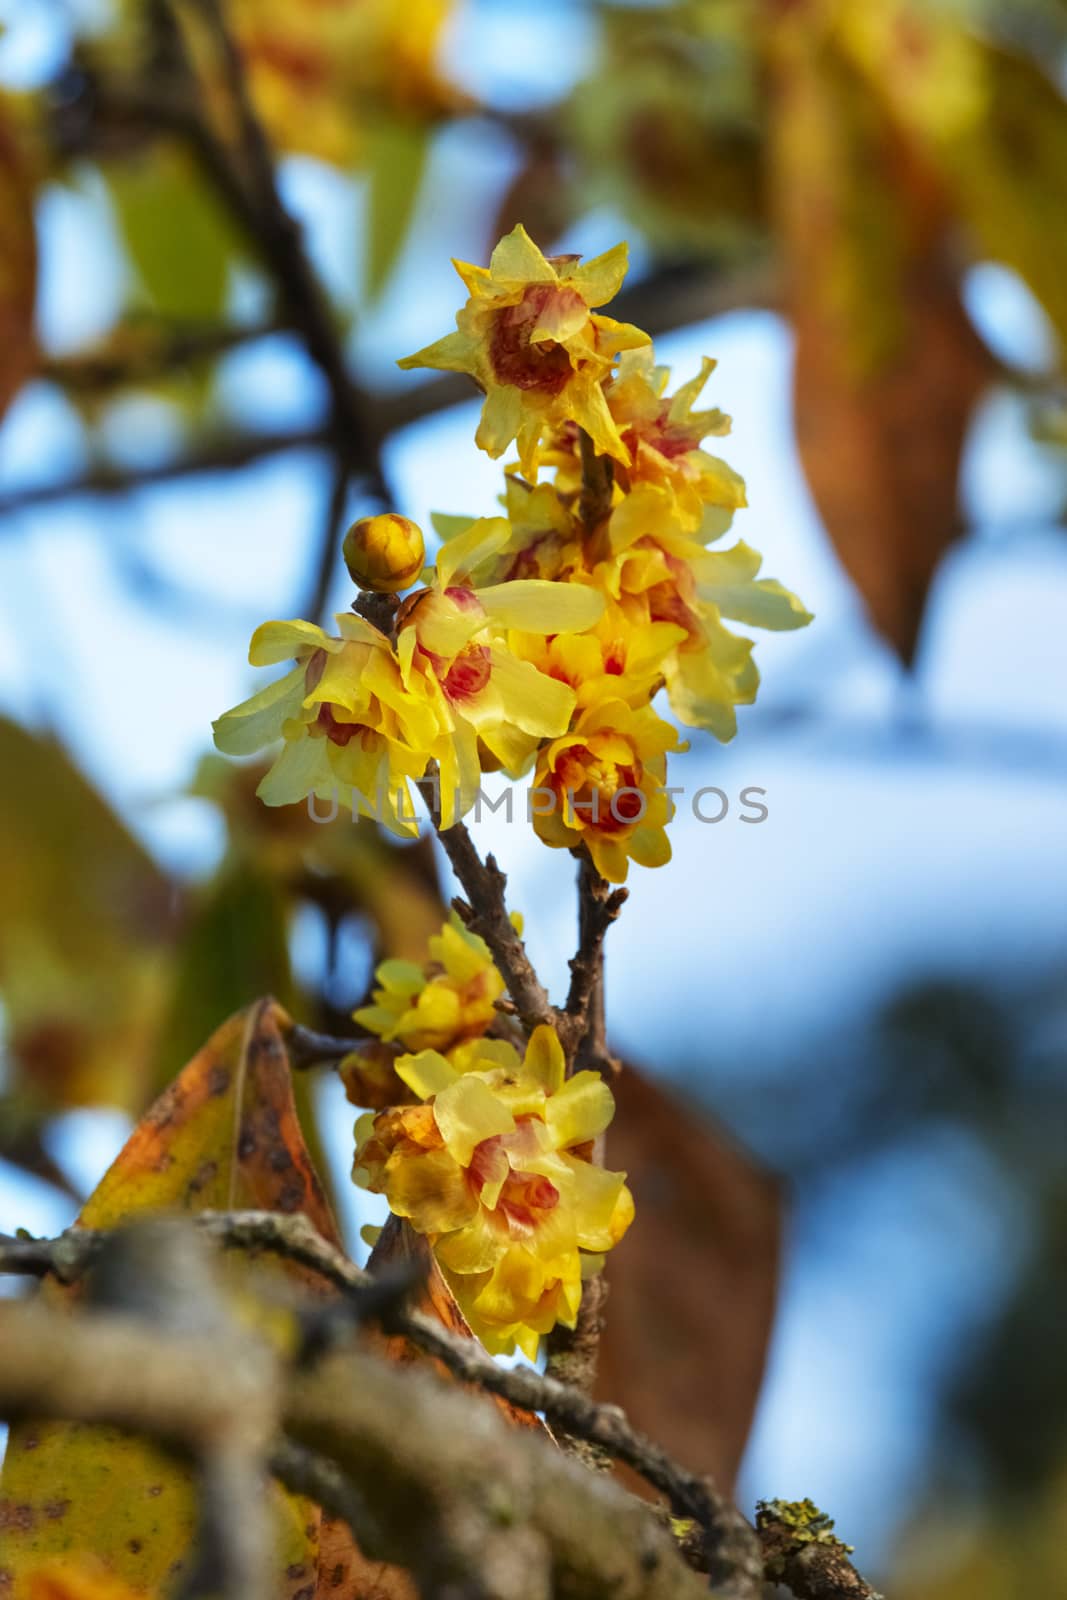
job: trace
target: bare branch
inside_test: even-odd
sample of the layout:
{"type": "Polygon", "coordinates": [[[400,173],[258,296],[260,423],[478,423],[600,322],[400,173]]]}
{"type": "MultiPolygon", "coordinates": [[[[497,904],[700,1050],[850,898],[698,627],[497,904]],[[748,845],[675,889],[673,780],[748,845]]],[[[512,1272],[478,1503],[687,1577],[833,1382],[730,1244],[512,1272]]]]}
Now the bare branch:
{"type": "Polygon", "coordinates": [[[243,468],[262,460],[296,450],[324,450],[332,447],[332,435],[321,427],[286,432],[221,436],[194,447],[189,453],[142,468],[133,470],[100,463],[78,477],[17,488],[0,497],[0,517],[82,496],[116,496],[190,477],[243,468]]]}
{"type": "Polygon", "coordinates": [[[573,1047],[577,1054],[578,1064],[596,1067],[612,1066],[607,1045],[603,987],[603,947],[607,930],[617,918],[629,894],[625,888],[614,888],[601,877],[587,854],[582,853],[578,865],[579,943],[575,957],[570,961],[571,979],[565,1010],[571,1020],[573,1047]]]}
{"type": "MultiPolygon", "coordinates": [[[[874,1592],[848,1563],[846,1547],[822,1543],[819,1556],[783,1557],[781,1518],[768,1521],[767,1507],[761,1513],[761,1556],[753,1528],[709,1480],[678,1465],[657,1445],[633,1428],[619,1408],[596,1403],[584,1392],[525,1367],[499,1367],[476,1342],[453,1333],[434,1318],[403,1306],[399,1297],[404,1284],[388,1285],[362,1270],[319,1235],[305,1216],[266,1212],[204,1213],[190,1219],[205,1236],[222,1246],[275,1252],[321,1274],[351,1301],[357,1321],[369,1316],[382,1318],[389,1331],[401,1334],[442,1364],[460,1381],[501,1397],[522,1410],[541,1413],[554,1426],[626,1463],[664,1494],[676,1516],[693,1520],[704,1530],[703,1551],[719,1594],[738,1600],[754,1600],[760,1591],[754,1573],[768,1560],[768,1576],[782,1572],[781,1581],[807,1584],[795,1590],[801,1600],[875,1600],[874,1592]]],[[[0,1271],[40,1275],[51,1271],[68,1283],[97,1262],[108,1233],[75,1228],[54,1240],[0,1239],[0,1271]]],[[[197,1436],[214,1411],[214,1391],[208,1392],[202,1412],[196,1405],[180,1428],[183,1441],[197,1436]]],[[[347,1520],[341,1483],[334,1482],[335,1495],[316,1489],[316,1498],[347,1520]]],[[[8,1403],[0,1374],[0,1414],[8,1403]]],[[[369,1507],[358,1504],[360,1520],[373,1513],[369,1507]]],[[[362,1520],[355,1527],[358,1536],[368,1525],[362,1520]]],[[[286,1470],[279,1475],[299,1487],[286,1470]]],[[[464,1428],[474,1427],[468,1411],[464,1428]]],[[[302,1471],[316,1469],[305,1459],[302,1471]]]]}

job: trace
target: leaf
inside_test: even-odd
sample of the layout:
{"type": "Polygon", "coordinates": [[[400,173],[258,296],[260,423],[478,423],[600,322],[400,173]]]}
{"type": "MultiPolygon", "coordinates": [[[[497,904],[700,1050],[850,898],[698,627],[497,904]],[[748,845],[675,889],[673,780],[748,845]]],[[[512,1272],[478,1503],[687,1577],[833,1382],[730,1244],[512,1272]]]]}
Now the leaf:
{"type": "Polygon", "coordinates": [[[690,1469],[711,1474],[720,1488],[729,1491],[736,1477],[760,1388],[776,1298],[780,1236],[781,1197],[778,1184],[720,1130],[632,1066],[625,1067],[613,1085],[617,1110],[607,1137],[608,1165],[627,1172],[636,1207],[635,1223],[607,1260],[608,1294],[596,1397],[622,1406],[632,1421],[690,1469]]]}
{"type": "Polygon", "coordinates": [[[14,396],[35,367],[37,355],[34,326],[37,268],[37,250],[32,185],[24,158],[7,116],[5,104],[0,99],[0,419],[14,396]]]}
{"type": "Polygon", "coordinates": [[[167,1020],[161,1031],[158,1082],[165,1085],[209,1030],[214,1019],[234,1012],[249,994],[271,993],[288,1006],[291,1002],[292,983],[287,940],[288,902],[283,886],[248,860],[225,864],[194,901],[174,957],[173,987],[167,1020]]]}
{"type": "Polygon", "coordinates": [[[238,255],[238,239],[232,223],[183,150],[160,144],[151,149],[107,168],[105,175],[123,238],[143,294],[156,312],[177,321],[214,322],[225,310],[232,265],[238,255]]]}
{"type": "MultiPolygon", "coordinates": [[[[304,1214],[328,1241],[338,1244],[336,1228],[304,1146],[293,1103],[286,1054],[279,1029],[288,1019],[267,999],[234,1016],[218,1030],[145,1116],[81,1213],[81,1225],[106,1228],[142,1212],[240,1207],[304,1214]]],[[[121,1580],[150,1591],[170,1585],[186,1560],[195,1518],[191,1475],[154,1445],[109,1429],[79,1425],[23,1423],[12,1429],[0,1487],[0,1524],[7,1531],[2,1554],[12,1600],[30,1596],[27,1574],[43,1558],[76,1549],[91,1551],[121,1580]]],[[[278,1530],[278,1595],[296,1597],[317,1580],[320,1513],[301,1499],[274,1488],[278,1530]]],[[[309,1293],[325,1295],[321,1279],[289,1264],[270,1259],[253,1265],[297,1281],[309,1293]]],[[[245,1258],[229,1257],[226,1264],[238,1280],[250,1267],[245,1258]]]]}
{"type": "Polygon", "coordinates": [[[138,1111],[145,1103],[153,1044],[166,977],[167,952],[173,935],[174,893],[169,881],[57,743],[0,717],[0,880],[3,884],[3,916],[0,920],[0,988],[7,1017],[10,1058],[15,1068],[14,1094],[22,1096],[23,1110],[110,1103],[138,1111]]]}
{"type": "Polygon", "coordinates": [[[870,92],[883,99],[900,127],[937,169],[953,203],[969,227],[981,254],[1011,267],[1028,283],[1067,348],[1067,104],[1056,81],[1037,64],[969,31],[960,19],[904,0],[881,0],[863,7],[844,7],[841,30],[867,77],[870,92]]]}
{"type": "Polygon", "coordinates": [[[379,297],[400,255],[413,219],[430,147],[430,131],[426,122],[382,117],[368,133],[367,163],[368,185],[366,228],[365,288],[368,300],[372,302],[379,297]]]}
{"type": "Polygon", "coordinates": [[[813,31],[806,11],[785,11],[774,35],[772,181],[796,342],[795,401],[798,450],[823,523],[874,624],[906,664],[913,659],[930,584],[943,554],[960,531],[957,498],[960,462],[970,416],[993,366],[962,309],[957,271],[950,265],[944,197],[934,176],[902,142],[864,81],[832,41],[813,31]]]}

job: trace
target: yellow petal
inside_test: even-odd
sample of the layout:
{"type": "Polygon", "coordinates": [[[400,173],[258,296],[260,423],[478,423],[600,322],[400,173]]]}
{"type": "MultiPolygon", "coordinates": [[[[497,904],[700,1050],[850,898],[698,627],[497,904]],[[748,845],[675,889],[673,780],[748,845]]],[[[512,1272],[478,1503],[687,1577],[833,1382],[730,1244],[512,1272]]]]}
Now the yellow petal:
{"type": "Polygon", "coordinates": [[[483,1190],[483,1203],[470,1223],[463,1228],[439,1240],[434,1249],[439,1261],[451,1271],[466,1276],[492,1270],[510,1247],[506,1222],[485,1208],[483,1190]]]}
{"type": "Polygon", "coordinates": [[[224,714],[213,723],[214,742],[219,751],[232,756],[252,755],[281,737],[285,721],[299,715],[305,692],[305,668],[300,664],[283,677],[224,714]]]}
{"type": "Polygon", "coordinates": [[[505,287],[517,286],[529,282],[556,282],[557,275],[540,250],[531,239],[522,224],[518,224],[509,234],[499,241],[491,256],[489,272],[494,281],[505,287]]]}
{"type": "MultiPolygon", "coordinates": [[[[619,1239],[629,1222],[622,1222],[627,1207],[620,1208],[620,1198],[625,1187],[625,1174],[610,1172],[584,1161],[563,1157],[571,1173],[566,1198],[573,1211],[577,1241],[581,1247],[597,1252],[609,1250],[619,1239]]],[[[632,1217],[632,1200],[628,1211],[632,1217]]]]}
{"type": "Polygon", "coordinates": [[[447,1150],[436,1150],[416,1155],[406,1154],[391,1158],[387,1171],[385,1192],[391,1211],[400,1216],[407,1217],[419,1232],[434,1234],[453,1231],[467,1224],[477,1212],[478,1204],[464,1173],[447,1150]]]}
{"type": "Polygon", "coordinates": [[[521,579],[476,590],[477,597],[493,622],[500,626],[536,634],[580,633],[597,622],[604,613],[604,598],[597,590],[588,585],[536,579],[521,579]]]}
{"type": "Polygon", "coordinates": [[[475,370],[477,355],[477,343],[469,334],[457,331],[445,336],[412,355],[398,360],[397,365],[404,370],[419,368],[465,372],[469,373],[475,370]]]}
{"type": "Polygon", "coordinates": [[[494,383],[486,396],[475,437],[476,444],[494,459],[499,458],[516,436],[523,421],[524,413],[522,391],[511,385],[499,385],[494,383]]]}
{"type": "Polygon", "coordinates": [[[574,691],[567,685],[541,672],[531,663],[519,660],[509,652],[499,647],[491,647],[490,656],[492,671],[490,685],[494,692],[503,719],[529,735],[539,738],[560,736],[568,729],[576,702],[574,691]]]}
{"type": "Polygon", "coordinates": [[[468,1166],[474,1149],[484,1139],[514,1131],[515,1124],[511,1113],[478,1074],[466,1074],[459,1077],[434,1100],[434,1116],[446,1147],[460,1165],[468,1166]]]}
{"type": "Polygon", "coordinates": [[[341,649],[342,641],[328,636],[317,625],[299,619],[290,621],[267,621],[255,630],[249,648],[249,662],[255,666],[270,665],[302,654],[306,655],[317,649],[324,649],[331,652],[341,649]]]}
{"type": "Polygon", "coordinates": [[[524,1063],[525,1073],[533,1078],[553,1098],[562,1088],[565,1075],[565,1060],[562,1048],[554,1028],[546,1023],[535,1027],[527,1046],[524,1063]]]}
{"type": "Polygon", "coordinates": [[[595,307],[604,304],[617,294],[626,275],[628,264],[628,244],[624,241],[566,274],[564,281],[569,282],[578,291],[589,306],[595,307]]]}
{"type": "Polygon", "coordinates": [[[506,547],[511,537],[511,526],[505,517],[480,518],[449,539],[441,548],[436,562],[438,581],[443,589],[453,584],[457,578],[468,579],[484,564],[506,547]]]}
{"type": "Polygon", "coordinates": [[[564,1083],[561,1089],[547,1100],[545,1116],[557,1149],[564,1149],[593,1139],[610,1124],[614,1113],[614,1100],[610,1089],[598,1072],[586,1070],[578,1073],[564,1083]]]}
{"type": "Polygon", "coordinates": [[[336,786],[332,776],[327,752],[328,741],[306,735],[286,742],[276,761],[260,783],[256,793],[269,807],[297,803],[306,799],[311,793],[328,795],[336,786]]]}
{"type": "Polygon", "coordinates": [[[448,1090],[458,1079],[458,1074],[438,1051],[427,1049],[414,1054],[402,1055],[395,1064],[396,1074],[421,1100],[427,1100],[448,1090]]]}
{"type": "Polygon", "coordinates": [[[380,963],[375,972],[376,983],[396,993],[407,996],[414,996],[420,992],[426,981],[422,967],[415,962],[392,958],[380,963]]]}

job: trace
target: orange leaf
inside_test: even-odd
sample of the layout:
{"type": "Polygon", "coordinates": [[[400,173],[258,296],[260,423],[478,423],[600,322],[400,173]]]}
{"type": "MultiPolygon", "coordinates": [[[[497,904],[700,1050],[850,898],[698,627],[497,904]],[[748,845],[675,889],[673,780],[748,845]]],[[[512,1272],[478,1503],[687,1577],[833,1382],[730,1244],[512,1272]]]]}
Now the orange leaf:
{"type": "Polygon", "coordinates": [[[801,459],[826,530],[878,629],[906,664],[913,658],[930,584],[941,558],[960,531],[957,498],[961,455],[974,403],[992,373],[992,363],[965,315],[948,246],[945,204],[939,184],[894,129],[856,70],[802,8],[784,12],[773,39],[772,180],[796,343],[795,396],[797,438],[801,459]]]}

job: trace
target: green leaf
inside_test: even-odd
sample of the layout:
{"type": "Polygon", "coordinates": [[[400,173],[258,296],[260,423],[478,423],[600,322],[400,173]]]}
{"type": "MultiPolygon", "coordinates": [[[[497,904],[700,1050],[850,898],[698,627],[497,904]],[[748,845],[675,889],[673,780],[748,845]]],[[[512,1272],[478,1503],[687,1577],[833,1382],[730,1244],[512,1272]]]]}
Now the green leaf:
{"type": "Polygon", "coordinates": [[[0,881],[3,885],[3,915],[0,919],[0,992],[6,1013],[15,1088],[25,1090],[40,1107],[110,1103],[139,1111],[147,1100],[149,1063],[173,930],[173,888],[158,866],[74,765],[59,743],[0,717],[0,881]]]}
{"type": "Polygon", "coordinates": [[[379,297],[399,257],[412,222],[430,147],[430,134],[426,124],[396,119],[378,122],[370,137],[367,155],[368,185],[364,279],[367,298],[372,302],[379,297]]]}
{"type": "Polygon", "coordinates": [[[220,317],[226,306],[231,266],[238,254],[239,241],[232,223],[185,153],[159,145],[147,153],[110,167],[105,174],[121,231],[143,295],[154,311],[178,321],[211,322],[220,317]]]}

